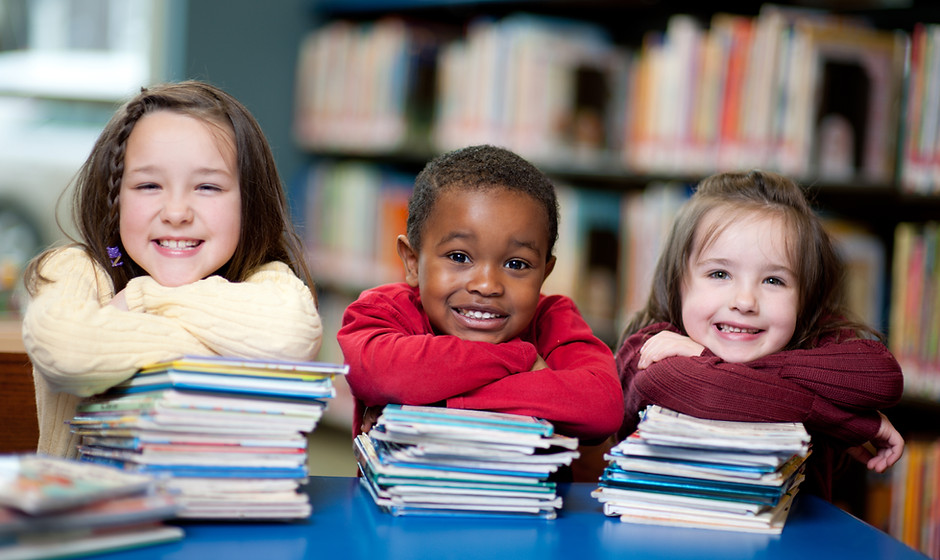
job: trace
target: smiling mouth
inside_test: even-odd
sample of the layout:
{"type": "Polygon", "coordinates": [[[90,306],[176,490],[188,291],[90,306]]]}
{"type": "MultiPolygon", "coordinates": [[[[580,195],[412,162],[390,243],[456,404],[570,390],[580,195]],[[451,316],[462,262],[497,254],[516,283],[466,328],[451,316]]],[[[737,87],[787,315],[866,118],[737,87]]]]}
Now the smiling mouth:
{"type": "Polygon", "coordinates": [[[724,324],[719,324],[715,326],[719,331],[725,333],[748,334],[756,334],[762,331],[759,329],[752,329],[736,327],[724,324]]]}
{"type": "Polygon", "coordinates": [[[194,248],[203,242],[194,240],[157,240],[156,242],[161,248],[176,250],[194,248]]]}
{"type": "Polygon", "coordinates": [[[464,309],[458,308],[456,310],[459,315],[472,319],[481,320],[501,319],[506,317],[506,315],[502,315],[495,313],[483,311],[464,309]]]}

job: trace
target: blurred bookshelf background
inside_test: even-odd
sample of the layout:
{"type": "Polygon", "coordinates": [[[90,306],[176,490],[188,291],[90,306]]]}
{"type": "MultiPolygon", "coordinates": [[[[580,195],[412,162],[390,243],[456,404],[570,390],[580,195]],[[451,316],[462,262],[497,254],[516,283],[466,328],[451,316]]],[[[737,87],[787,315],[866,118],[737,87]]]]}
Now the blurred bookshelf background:
{"type": "MultiPolygon", "coordinates": [[[[412,178],[432,155],[460,146],[485,142],[508,146],[537,164],[557,181],[562,209],[558,262],[545,291],[572,295],[601,338],[615,346],[623,321],[642,304],[664,231],[697,179],[720,170],[760,168],[785,172],[805,185],[850,263],[850,297],[856,314],[886,333],[907,377],[905,403],[886,413],[912,443],[902,462],[887,476],[848,475],[844,507],[933,556],[940,557],[937,475],[940,404],[940,229],[940,7],[923,0],[841,0],[782,3],[657,1],[282,0],[263,4],[246,0],[0,0],[0,235],[0,284],[9,321],[16,322],[16,280],[23,263],[45,245],[63,239],[55,223],[55,204],[113,109],[139,87],[155,82],[193,78],[211,81],[241,99],[259,120],[273,148],[316,277],[326,332],[322,360],[342,361],[334,336],[344,307],[363,289],[402,278],[393,240],[402,231],[412,178]]],[[[311,439],[311,473],[349,475],[355,472],[349,429],[352,413],[348,393],[332,402],[330,413],[311,439]]],[[[58,216],[68,217],[66,201],[58,216]]]]}

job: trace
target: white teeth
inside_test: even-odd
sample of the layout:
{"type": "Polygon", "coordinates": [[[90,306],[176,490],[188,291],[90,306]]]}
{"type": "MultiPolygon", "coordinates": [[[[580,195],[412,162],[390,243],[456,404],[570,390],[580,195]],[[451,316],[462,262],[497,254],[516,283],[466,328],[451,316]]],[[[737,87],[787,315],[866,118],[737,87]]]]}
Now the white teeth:
{"type": "Polygon", "coordinates": [[[460,314],[470,318],[479,319],[491,319],[500,317],[500,315],[488,312],[475,311],[467,310],[459,310],[460,314]]]}
{"type": "Polygon", "coordinates": [[[747,329],[725,325],[719,325],[719,329],[723,332],[734,333],[742,333],[755,334],[760,331],[757,329],[747,329]]]}
{"type": "Polygon", "coordinates": [[[194,241],[190,240],[189,241],[171,240],[160,240],[158,244],[162,247],[172,249],[180,249],[192,247],[198,245],[198,241],[194,241]]]}

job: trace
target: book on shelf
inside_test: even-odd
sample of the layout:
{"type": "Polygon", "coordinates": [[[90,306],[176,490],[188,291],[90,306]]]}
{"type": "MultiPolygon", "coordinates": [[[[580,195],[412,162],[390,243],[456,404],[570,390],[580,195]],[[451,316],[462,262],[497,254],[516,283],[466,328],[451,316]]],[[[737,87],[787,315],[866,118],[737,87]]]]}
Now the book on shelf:
{"type": "Polygon", "coordinates": [[[172,495],[157,493],[157,482],[154,478],[109,467],[60,458],[25,455],[0,455],[0,557],[7,559],[34,559],[74,556],[136,547],[178,540],[184,535],[181,528],[163,524],[165,520],[174,517],[180,508],[172,495]]]}
{"type": "Polygon", "coordinates": [[[889,273],[885,244],[880,238],[861,225],[844,220],[824,218],[823,224],[829,234],[846,267],[845,279],[846,303],[849,310],[866,324],[884,332],[888,326],[884,311],[887,294],[886,281],[889,273]]]}
{"type": "Polygon", "coordinates": [[[908,79],[904,99],[905,117],[901,134],[901,163],[900,184],[905,192],[928,195],[940,194],[940,124],[940,110],[937,106],[936,100],[940,91],[940,24],[917,23],[913,28],[908,56],[908,79]]]}
{"type": "Polygon", "coordinates": [[[602,503],[606,515],[619,517],[625,522],[773,533],[782,531],[792,500],[804,478],[804,465],[811,452],[809,435],[801,423],[736,422],[702,419],[652,405],[646,408],[636,431],[611,449],[605,456],[609,463],[592,495],[602,503]]]}
{"type": "Polygon", "coordinates": [[[543,293],[567,295],[574,300],[585,319],[600,339],[612,342],[617,338],[615,325],[618,293],[617,278],[621,221],[620,212],[621,193],[575,188],[565,185],[556,187],[560,210],[559,233],[554,252],[558,262],[567,264],[553,271],[542,286],[543,293]]]}
{"type": "Polygon", "coordinates": [[[940,398],[940,321],[940,228],[940,222],[933,221],[920,224],[902,222],[896,227],[892,271],[891,312],[889,322],[889,347],[904,369],[905,395],[933,400],[940,398]]]}
{"type": "Polygon", "coordinates": [[[611,96],[622,55],[599,26],[581,22],[514,13],[498,21],[477,20],[468,26],[464,37],[447,42],[441,49],[438,59],[438,83],[435,118],[431,131],[434,147],[442,152],[466,145],[488,143],[504,145],[535,161],[595,162],[607,142],[606,121],[610,113],[611,96]]]}
{"type": "Polygon", "coordinates": [[[937,481],[940,476],[940,440],[926,435],[917,435],[906,439],[904,453],[894,466],[883,473],[868,473],[866,504],[863,520],[930,558],[940,557],[940,532],[936,531],[940,524],[940,494],[937,490],[937,481]]]}
{"type": "Polygon", "coordinates": [[[307,477],[307,435],[314,430],[334,393],[333,378],[344,375],[349,368],[343,364],[189,356],[145,367],[128,380],[99,395],[83,399],[70,423],[71,431],[83,438],[78,450],[82,461],[120,467],[123,471],[159,476],[162,490],[175,493],[179,506],[178,517],[244,519],[299,518],[310,514],[309,498],[298,490],[307,477]]]}
{"type": "Polygon", "coordinates": [[[622,315],[621,324],[625,323],[624,319],[642,309],[646,304],[656,264],[679,209],[688,199],[691,193],[691,186],[678,182],[651,182],[644,189],[623,194],[620,203],[621,230],[619,266],[621,273],[618,298],[622,315]]]}
{"type": "Polygon", "coordinates": [[[398,236],[406,233],[408,199],[411,194],[414,176],[391,171],[370,163],[345,161],[313,163],[306,174],[306,179],[299,187],[302,198],[301,202],[307,227],[304,233],[310,267],[319,272],[317,280],[328,284],[351,285],[361,289],[405,279],[403,266],[395,248],[398,236]]]}
{"type": "Polygon", "coordinates": [[[436,70],[438,49],[450,34],[445,27],[412,24],[401,18],[388,17],[361,25],[346,21],[333,21],[308,34],[301,44],[296,72],[297,82],[294,134],[300,145],[312,149],[343,149],[363,153],[396,150],[426,138],[436,70]]]}
{"type": "Polygon", "coordinates": [[[936,26],[918,25],[910,42],[903,32],[880,30],[860,18],[834,16],[823,11],[764,4],[755,17],[717,11],[707,20],[675,13],[662,29],[649,30],[638,47],[625,48],[612,39],[604,26],[592,22],[524,14],[474,20],[465,26],[429,25],[388,18],[368,22],[332,21],[312,32],[299,49],[295,133],[301,145],[316,150],[338,150],[359,154],[447,151],[465,145],[487,143],[503,145],[534,161],[559,167],[613,165],[639,173],[706,174],[729,169],[760,168],[777,170],[797,177],[881,184],[892,182],[898,162],[898,130],[905,98],[904,183],[912,189],[936,190],[938,122],[935,100],[940,81],[936,53],[936,26]],[[911,86],[904,92],[905,66],[911,67],[911,86]]]}
{"type": "Polygon", "coordinates": [[[877,30],[859,21],[822,15],[817,12],[764,5],[756,18],[716,12],[707,28],[689,15],[673,15],[664,30],[650,31],[639,51],[635,94],[624,101],[636,106],[628,111],[634,118],[631,141],[626,143],[624,159],[630,169],[646,173],[663,172],[704,174],[722,170],[759,167],[773,169],[801,178],[809,176],[838,181],[857,180],[881,184],[893,180],[900,95],[905,62],[905,39],[902,33],[877,30]],[[847,88],[856,102],[846,103],[847,88]]]}
{"type": "Polygon", "coordinates": [[[550,476],[578,456],[577,439],[556,434],[551,423],[538,418],[502,413],[420,406],[387,405],[371,432],[356,437],[355,453],[362,476],[361,482],[381,509],[394,515],[477,516],[528,516],[554,518],[562,503],[550,476]]]}

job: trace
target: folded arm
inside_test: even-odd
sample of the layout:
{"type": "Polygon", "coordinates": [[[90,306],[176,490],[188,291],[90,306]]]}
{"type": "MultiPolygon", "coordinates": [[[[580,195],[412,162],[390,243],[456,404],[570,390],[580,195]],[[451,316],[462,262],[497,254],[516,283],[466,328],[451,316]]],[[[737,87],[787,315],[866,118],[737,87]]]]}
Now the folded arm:
{"type": "Polygon", "coordinates": [[[623,413],[623,405],[613,357],[608,347],[593,335],[591,330],[569,299],[552,297],[542,305],[526,337],[535,340],[539,355],[544,357],[547,368],[518,373],[501,379],[449,399],[446,404],[451,407],[489,410],[534,416],[551,421],[559,432],[589,441],[603,440],[618,429],[623,413]]]}
{"type": "Polygon", "coordinates": [[[176,287],[161,286],[150,277],[139,277],[132,280],[125,290],[129,311],[171,320],[212,352],[219,355],[303,361],[314,359],[320,347],[322,335],[322,326],[311,292],[285,263],[273,262],[260,267],[243,282],[230,282],[219,276],[213,276],[187,285],[176,287]]]}
{"type": "Polygon", "coordinates": [[[348,306],[337,338],[350,369],[347,380],[354,395],[367,406],[381,406],[389,403],[410,404],[432,404],[481,387],[494,381],[531,368],[537,357],[534,344],[519,340],[498,344],[463,340],[453,336],[432,334],[429,326],[420,324],[415,317],[405,316],[390,306],[360,301],[348,306]]]}

